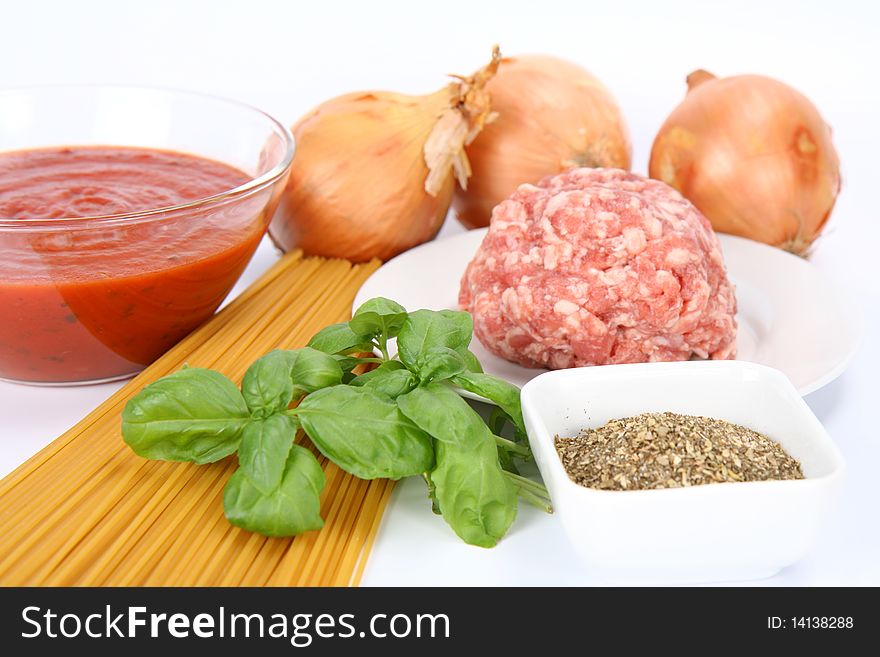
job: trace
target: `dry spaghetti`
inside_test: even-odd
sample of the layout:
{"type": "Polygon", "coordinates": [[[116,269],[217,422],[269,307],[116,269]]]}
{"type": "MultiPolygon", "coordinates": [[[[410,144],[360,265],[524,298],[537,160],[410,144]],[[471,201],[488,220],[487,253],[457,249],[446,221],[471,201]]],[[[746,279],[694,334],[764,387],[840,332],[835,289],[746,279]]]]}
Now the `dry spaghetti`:
{"type": "MultiPolygon", "coordinates": [[[[177,345],[62,436],[0,482],[0,585],[250,585],[357,585],[392,487],[391,481],[362,481],[344,472],[319,455],[327,480],[321,499],[325,528],[293,538],[269,538],[232,527],[223,517],[222,487],[234,467],[234,458],[206,466],[148,461],[133,454],[119,436],[120,414],[127,400],[149,383],[179,368],[183,363],[216,369],[238,381],[248,364],[271,349],[302,347],[316,330],[347,317],[356,291],[378,263],[353,266],[346,261],[303,258],[296,253],[288,255],[214,318],[177,345]]],[[[302,435],[297,439],[311,447],[302,435]]]]}

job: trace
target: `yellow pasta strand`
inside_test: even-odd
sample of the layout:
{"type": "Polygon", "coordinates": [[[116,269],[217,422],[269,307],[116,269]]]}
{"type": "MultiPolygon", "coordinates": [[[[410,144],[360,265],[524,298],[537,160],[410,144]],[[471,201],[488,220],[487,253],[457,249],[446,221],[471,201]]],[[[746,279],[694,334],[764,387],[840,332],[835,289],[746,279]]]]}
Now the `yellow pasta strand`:
{"type": "MultiPolygon", "coordinates": [[[[344,566],[337,574],[337,580],[331,585],[344,586],[359,586],[367,562],[367,558],[377,535],[381,522],[382,513],[387,505],[393,488],[393,481],[384,481],[381,486],[375,487],[370,491],[378,497],[363,507],[362,511],[365,517],[372,519],[368,535],[363,543],[357,540],[352,541],[353,548],[352,553],[355,559],[356,566],[352,567],[348,561],[343,562],[344,566]],[[353,568],[353,574],[349,575],[353,568]]],[[[362,530],[362,525],[358,525],[356,534],[362,530]]]]}

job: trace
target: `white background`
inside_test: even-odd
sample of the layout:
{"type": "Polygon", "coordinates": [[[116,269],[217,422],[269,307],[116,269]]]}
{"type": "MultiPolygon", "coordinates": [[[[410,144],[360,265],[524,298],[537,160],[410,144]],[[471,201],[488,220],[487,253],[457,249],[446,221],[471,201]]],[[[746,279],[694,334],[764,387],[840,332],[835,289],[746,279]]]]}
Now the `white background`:
{"type": "MultiPolygon", "coordinates": [[[[289,124],[319,101],[342,92],[374,88],[426,93],[444,84],[444,73],[468,73],[483,63],[496,41],[506,53],[545,52],[567,57],[588,67],[613,90],[627,117],[634,141],[634,170],[644,172],[652,139],[666,115],[684,95],[684,76],[697,67],[723,75],[751,72],[779,77],[812,98],[832,128],[843,165],[844,191],[813,259],[817,266],[850,288],[862,307],[868,336],[858,360],[838,381],[806,399],[843,450],[850,470],[844,503],[813,553],[766,584],[880,584],[880,526],[877,509],[880,436],[877,428],[877,372],[880,365],[880,285],[876,253],[880,232],[877,208],[880,99],[877,69],[880,13],[870,2],[561,2],[543,1],[349,2],[165,2],[28,2],[0,0],[0,87],[46,83],[134,83],[197,90],[250,102],[289,124]]],[[[528,512],[501,546],[490,552],[461,545],[424,507],[421,490],[412,485],[399,488],[367,571],[366,583],[535,584],[591,583],[597,578],[576,565],[555,524],[546,533],[528,512]]],[[[49,389],[0,384],[0,474],[5,474],[68,427],[115,389],[113,385],[49,389]]],[[[242,282],[250,281],[275,258],[273,250],[264,244],[242,282]]],[[[444,232],[459,229],[451,219],[444,232]]]]}

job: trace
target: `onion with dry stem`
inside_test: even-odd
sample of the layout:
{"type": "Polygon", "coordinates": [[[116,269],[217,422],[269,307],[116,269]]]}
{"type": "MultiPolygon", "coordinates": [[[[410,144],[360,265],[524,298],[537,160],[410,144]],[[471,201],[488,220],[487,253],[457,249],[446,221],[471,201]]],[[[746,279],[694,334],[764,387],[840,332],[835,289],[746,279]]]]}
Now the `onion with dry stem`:
{"type": "Polygon", "coordinates": [[[596,77],[580,66],[558,58],[541,55],[526,55],[503,59],[496,75],[487,85],[496,118],[466,150],[474,173],[468,188],[455,191],[453,206],[460,221],[469,228],[488,225],[493,208],[523,183],[536,183],[546,176],[553,175],[574,167],[603,167],[629,169],[631,162],[631,147],[625,121],[611,93],[596,77]]]}
{"type": "Polygon", "coordinates": [[[688,76],[688,95],[666,120],[653,144],[649,170],[651,176],[673,186],[698,207],[718,231],[739,235],[777,246],[804,256],[825,225],[840,189],[839,159],[831,141],[831,132],[813,104],[804,96],[786,84],[763,76],[747,75],[719,79],[704,71],[697,71],[688,76]]]}
{"type": "Polygon", "coordinates": [[[472,76],[458,78],[434,94],[419,96],[380,91],[352,93],[329,100],[307,114],[293,128],[297,150],[287,186],[269,230],[274,243],[284,250],[300,248],[308,254],[363,261],[375,258],[386,259],[436,236],[447,214],[456,180],[464,187],[471,172],[464,149],[491,118],[489,97],[485,89],[486,82],[494,75],[501,57],[496,46],[491,63],[472,76]]]}

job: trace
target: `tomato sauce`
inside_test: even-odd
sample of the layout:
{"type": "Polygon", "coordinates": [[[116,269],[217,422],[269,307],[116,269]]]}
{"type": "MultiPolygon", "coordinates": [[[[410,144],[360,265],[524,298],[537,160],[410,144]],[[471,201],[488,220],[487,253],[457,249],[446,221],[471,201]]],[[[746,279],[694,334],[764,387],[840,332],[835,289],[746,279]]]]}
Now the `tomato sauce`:
{"type": "Polygon", "coordinates": [[[247,197],[197,204],[144,217],[105,219],[99,217],[170,208],[226,192],[246,182],[250,177],[229,165],[187,154],[149,149],[104,146],[44,149],[0,154],[0,218],[7,226],[0,228],[0,378],[33,382],[62,382],[99,380],[128,375],[143,368],[210,316],[222,301],[250,259],[266,228],[265,199],[247,197]],[[36,224],[22,219],[47,219],[36,224]]]}

